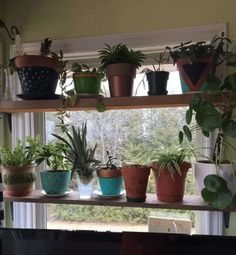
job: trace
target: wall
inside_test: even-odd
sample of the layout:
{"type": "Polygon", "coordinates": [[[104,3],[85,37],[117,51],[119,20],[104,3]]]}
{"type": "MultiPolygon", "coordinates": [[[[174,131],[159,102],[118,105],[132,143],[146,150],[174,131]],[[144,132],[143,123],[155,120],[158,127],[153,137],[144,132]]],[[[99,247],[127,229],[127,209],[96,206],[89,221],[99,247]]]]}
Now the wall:
{"type": "Polygon", "coordinates": [[[177,1],[169,0],[148,0],[144,1],[138,0],[121,0],[117,1],[111,0],[90,1],[84,0],[42,0],[38,1],[26,0],[14,1],[16,0],[3,0],[3,4],[4,18],[7,24],[11,25],[16,24],[20,30],[23,37],[23,41],[40,41],[46,37],[61,38],[93,36],[111,34],[148,31],[189,26],[228,22],[229,26],[229,32],[231,36],[236,36],[236,14],[235,16],[236,1],[232,0],[227,0],[227,4],[221,0],[200,0],[196,1],[182,0],[177,1]]]}

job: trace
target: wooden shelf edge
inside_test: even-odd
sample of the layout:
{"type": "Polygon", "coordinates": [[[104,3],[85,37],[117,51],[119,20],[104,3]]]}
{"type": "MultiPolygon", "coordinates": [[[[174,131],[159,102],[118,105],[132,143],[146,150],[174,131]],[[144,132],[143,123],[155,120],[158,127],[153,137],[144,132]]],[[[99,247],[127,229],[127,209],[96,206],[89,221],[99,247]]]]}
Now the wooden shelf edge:
{"type": "MultiPolygon", "coordinates": [[[[30,195],[26,197],[11,197],[4,193],[4,201],[13,202],[20,202],[43,203],[65,204],[80,205],[84,205],[107,206],[130,207],[149,208],[170,209],[174,209],[208,211],[219,211],[209,206],[204,202],[200,196],[184,196],[183,202],[171,203],[167,203],[158,201],[155,194],[147,194],[146,202],[142,203],[135,203],[127,202],[125,197],[120,197],[116,199],[103,199],[99,197],[95,196],[91,199],[87,200],[80,200],[78,197],[78,193],[75,191],[68,195],[63,197],[53,198],[42,195],[41,191],[37,190],[30,195]]],[[[235,209],[229,211],[236,211],[236,207],[235,209]]]]}
{"type": "MultiPolygon", "coordinates": [[[[187,94],[171,95],[147,96],[127,97],[123,97],[103,98],[102,101],[108,110],[127,109],[153,108],[179,107],[188,106],[189,101],[194,94],[192,92],[187,94]]],[[[60,106],[60,99],[53,99],[51,100],[40,100],[18,101],[0,101],[0,112],[10,113],[31,112],[55,112],[60,106]]],[[[95,110],[98,103],[98,98],[80,98],[75,106],[66,107],[68,111],[80,111],[95,110]]],[[[234,102],[236,102],[236,93],[234,93],[232,97],[234,102]]],[[[215,100],[216,102],[220,99],[216,97],[215,100]]]]}
{"type": "MultiPolygon", "coordinates": [[[[149,96],[127,97],[105,98],[102,101],[106,107],[110,110],[121,109],[132,109],[166,107],[179,107],[188,105],[188,103],[192,95],[193,94],[183,94],[179,95],[171,95],[149,96]]],[[[51,100],[39,100],[17,101],[0,101],[0,112],[10,113],[25,112],[51,112],[56,111],[56,109],[60,108],[60,100],[56,99],[51,100]]],[[[96,110],[96,105],[98,104],[98,100],[95,98],[80,98],[78,102],[75,106],[68,107],[67,110],[73,111],[96,110]]]]}

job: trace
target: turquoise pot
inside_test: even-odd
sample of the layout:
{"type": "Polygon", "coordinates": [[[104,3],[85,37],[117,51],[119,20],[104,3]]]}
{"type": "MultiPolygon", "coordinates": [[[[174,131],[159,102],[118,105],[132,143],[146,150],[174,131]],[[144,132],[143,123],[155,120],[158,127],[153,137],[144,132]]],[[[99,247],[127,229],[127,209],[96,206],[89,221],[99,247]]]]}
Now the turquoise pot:
{"type": "Polygon", "coordinates": [[[123,180],[122,176],[118,177],[114,177],[108,178],[100,177],[98,178],[102,195],[107,196],[109,196],[120,195],[123,182],[123,180]]]}
{"type": "Polygon", "coordinates": [[[67,190],[70,182],[71,176],[71,170],[60,170],[56,171],[52,170],[48,170],[40,173],[41,177],[41,180],[43,188],[46,193],[46,194],[55,195],[59,195],[64,194],[67,190]]]}

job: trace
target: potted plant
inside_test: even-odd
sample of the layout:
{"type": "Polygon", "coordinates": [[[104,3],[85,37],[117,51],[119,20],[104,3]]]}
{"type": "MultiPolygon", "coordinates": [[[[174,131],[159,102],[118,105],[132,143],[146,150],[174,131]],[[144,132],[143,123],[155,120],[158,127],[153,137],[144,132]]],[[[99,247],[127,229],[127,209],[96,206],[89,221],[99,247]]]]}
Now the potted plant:
{"type": "Polygon", "coordinates": [[[236,193],[235,171],[233,161],[233,156],[229,149],[235,150],[233,145],[230,143],[230,139],[236,138],[236,122],[234,119],[233,110],[236,106],[232,103],[234,99],[233,94],[236,90],[236,72],[228,75],[222,83],[216,76],[209,76],[207,82],[209,83],[211,90],[207,95],[195,94],[192,98],[189,104],[189,107],[186,112],[186,125],[183,126],[183,131],[180,131],[179,138],[182,143],[184,135],[191,141],[192,139],[192,131],[199,129],[201,130],[204,136],[208,137],[212,134],[216,134],[214,145],[209,159],[206,161],[197,162],[195,168],[195,173],[197,186],[200,190],[204,200],[210,204],[216,206],[220,209],[223,209],[232,204],[236,193]],[[197,125],[191,126],[193,117],[195,120],[197,125]],[[224,187],[226,182],[227,189],[224,187]],[[203,179],[208,175],[209,175],[205,180],[203,179]]]}
{"type": "Polygon", "coordinates": [[[169,72],[161,70],[161,64],[168,61],[168,57],[166,55],[166,49],[165,51],[160,53],[158,57],[158,58],[153,59],[156,61],[157,65],[157,68],[154,63],[153,66],[153,70],[148,69],[148,68],[143,70],[143,72],[146,72],[146,75],[148,83],[149,91],[148,90],[148,95],[165,95],[169,92],[166,89],[169,76],[169,72]]]}
{"type": "Polygon", "coordinates": [[[38,135],[35,139],[31,137],[27,137],[26,145],[18,139],[15,149],[11,150],[5,146],[0,146],[0,159],[2,174],[3,183],[4,189],[7,194],[11,196],[26,196],[30,194],[34,188],[35,178],[36,178],[35,169],[36,165],[35,161],[37,157],[37,152],[40,145],[38,135]]]}
{"type": "Polygon", "coordinates": [[[83,123],[81,128],[76,129],[73,125],[71,131],[71,133],[65,129],[66,138],[55,134],[52,134],[65,144],[68,148],[65,153],[65,157],[72,165],[72,178],[75,172],[77,172],[78,179],[78,188],[79,198],[83,199],[87,199],[91,198],[93,190],[93,185],[94,173],[98,169],[100,162],[95,157],[95,153],[97,146],[96,144],[93,148],[88,148],[87,143],[87,127],[86,123],[83,123]]]}
{"type": "Polygon", "coordinates": [[[20,81],[23,93],[23,94],[18,95],[20,98],[28,100],[31,99],[49,99],[58,98],[60,97],[54,93],[56,89],[60,72],[65,68],[66,62],[62,61],[63,57],[62,50],[59,55],[51,51],[52,41],[47,37],[41,44],[40,51],[39,55],[29,55],[17,56],[10,60],[10,64],[13,70],[17,71],[20,81]]]}
{"type": "Polygon", "coordinates": [[[146,165],[132,164],[128,164],[130,165],[123,165],[121,168],[122,175],[124,180],[125,187],[127,200],[129,202],[145,202],[146,198],[146,192],[148,181],[148,180],[150,173],[150,167],[146,165]]]}
{"type": "Polygon", "coordinates": [[[136,75],[136,69],[140,67],[146,56],[140,51],[133,51],[132,49],[128,49],[125,44],[120,44],[112,46],[105,44],[106,46],[104,49],[99,51],[99,58],[101,61],[101,65],[104,70],[105,68],[106,77],[108,78],[110,93],[111,97],[115,97],[132,96],[133,84],[134,79],[136,75]]]}
{"type": "Polygon", "coordinates": [[[105,166],[103,166],[97,170],[97,174],[101,190],[103,196],[117,196],[121,194],[121,190],[123,182],[123,179],[121,173],[121,169],[114,162],[116,158],[113,158],[112,155],[111,156],[107,150],[107,155],[108,159],[105,166]]]}
{"type": "Polygon", "coordinates": [[[71,176],[71,170],[68,170],[69,167],[68,160],[65,159],[64,154],[67,149],[66,144],[58,141],[52,141],[47,144],[41,146],[38,151],[38,156],[37,161],[42,163],[45,159],[47,166],[52,169],[40,172],[41,180],[42,185],[44,190],[47,195],[56,196],[60,196],[66,194],[70,182],[71,176]]]}
{"type": "Polygon", "coordinates": [[[191,41],[178,45],[172,48],[166,47],[169,51],[174,64],[176,64],[179,71],[182,89],[183,93],[194,91],[205,91],[207,88],[207,84],[206,79],[208,74],[215,73],[217,67],[222,63],[223,63],[228,54],[227,47],[231,42],[225,35],[223,31],[221,36],[215,36],[210,43],[206,43],[205,41],[201,41],[194,43],[191,41]]]}
{"type": "Polygon", "coordinates": [[[104,76],[104,74],[99,67],[98,69],[97,69],[85,64],[73,63],[72,68],[74,85],[76,93],[79,94],[88,94],[97,95],[100,93],[101,87],[101,80],[104,76]]]}
{"type": "Polygon", "coordinates": [[[181,147],[177,148],[173,147],[174,148],[161,149],[157,156],[155,160],[152,165],[153,172],[154,172],[156,188],[156,193],[158,200],[165,202],[179,202],[183,200],[184,193],[185,187],[185,180],[187,172],[191,166],[191,164],[185,160],[192,155],[192,151],[188,148],[181,147]]]}

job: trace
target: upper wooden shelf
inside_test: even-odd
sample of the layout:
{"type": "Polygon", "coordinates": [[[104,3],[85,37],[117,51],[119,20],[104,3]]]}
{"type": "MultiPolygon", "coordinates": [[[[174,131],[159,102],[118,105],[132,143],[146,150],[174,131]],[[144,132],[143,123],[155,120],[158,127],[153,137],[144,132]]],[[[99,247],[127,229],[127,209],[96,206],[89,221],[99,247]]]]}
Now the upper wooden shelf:
{"type": "MultiPolygon", "coordinates": [[[[150,96],[128,97],[122,97],[104,98],[103,102],[107,108],[111,110],[116,109],[131,109],[148,108],[171,107],[176,107],[187,106],[192,94],[183,94],[179,95],[170,95],[150,96]]],[[[56,99],[57,100],[40,100],[18,101],[4,101],[0,102],[0,112],[12,113],[23,112],[51,112],[56,111],[56,109],[60,108],[60,100],[56,99]]],[[[95,98],[80,98],[75,106],[67,107],[67,111],[74,111],[95,110],[98,103],[98,100],[95,98]]]]}
{"type": "MultiPolygon", "coordinates": [[[[78,192],[74,191],[70,194],[66,196],[62,197],[55,198],[51,197],[47,197],[41,194],[41,191],[37,190],[30,195],[26,197],[11,197],[5,194],[4,195],[4,201],[19,202],[44,203],[66,204],[83,205],[109,206],[130,207],[152,208],[171,209],[193,210],[208,211],[217,211],[217,210],[209,206],[203,201],[201,197],[197,196],[185,196],[182,202],[173,203],[169,203],[158,201],[155,194],[147,194],[146,202],[142,203],[127,202],[125,196],[122,196],[115,199],[104,199],[100,197],[95,195],[92,199],[86,200],[80,200],[78,197],[78,192]]],[[[236,207],[235,209],[229,211],[236,211],[236,207]]]]}
{"type": "MultiPolygon", "coordinates": [[[[188,94],[172,95],[147,96],[129,97],[123,97],[103,98],[102,102],[109,110],[122,109],[136,109],[145,108],[178,107],[187,106],[193,94],[189,93],[188,94]]],[[[60,108],[61,103],[59,99],[53,100],[39,100],[17,101],[0,101],[0,112],[12,113],[29,112],[54,112],[60,108]]],[[[95,110],[98,103],[98,98],[80,98],[77,104],[73,106],[67,107],[66,110],[71,111],[78,111],[95,110]]],[[[232,96],[233,101],[236,102],[236,92],[232,96]]],[[[219,101],[215,96],[215,102],[219,101]]],[[[224,96],[228,96],[227,92],[224,96]]]]}

